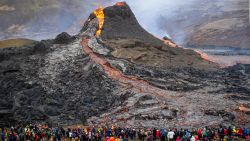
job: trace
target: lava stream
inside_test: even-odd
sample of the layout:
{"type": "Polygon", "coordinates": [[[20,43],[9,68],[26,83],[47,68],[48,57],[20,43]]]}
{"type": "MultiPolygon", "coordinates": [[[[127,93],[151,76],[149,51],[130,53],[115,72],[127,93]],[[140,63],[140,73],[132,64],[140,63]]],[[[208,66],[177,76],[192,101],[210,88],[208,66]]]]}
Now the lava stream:
{"type": "MultiPolygon", "coordinates": [[[[88,39],[84,39],[81,41],[81,45],[83,46],[84,53],[85,51],[95,63],[100,64],[103,68],[108,77],[121,83],[131,85],[134,92],[137,93],[148,93],[161,96],[160,99],[166,92],[166,91],[159,88],[155,87],[151,85],[146,81],[145,80],[141,80],[135,77],[130,77],[126,76],[121,72],[115,68],[111,67],[111,66],[106,59],[99,56],[99,55],[94,52],[93,51],[88,45],[88,39]]],[[[98,28],[96,32],[96,35],[97,37],[101,35],[102,30],[104,23],[105,16],[103,8],[99,8],[94,11],[94,13],[98,20],[98,28]]],[[[126,4],[123,2],[120,2],[116,3],[116,6],[123,6],[126,4]]]]}
{"type": "Polygon", "coordinates": [[[98,20],[99,25],[98,26],[98,30],[96,32],[96,36],[100,36],[104,23],[104,19],[105,17],[104,12],[102,7],[99,8],[94,11],[94,13],[96,16],[98,20]]]}
{"type": "Polygon", "coordinates": [[[114,68],[103,58],[94,52],[93,51],[88,45],[88,39],[83,39],[85,40],[82,40],[81,44],[83,47],[83,51],[88,54],[93,61],[98,64],[102,66],[105,72],[108,76],[110,78],[113,80],[115,80],[123,84],[127,84],[131,85],[134,92],[139,93],[147,93],[156,95],[162,97],[164,94],[165,96],[166,91],[159,88],[155,87],[151,85],[146,81],[145,80],[141,80],[135,77],[130,77],[126,76],[121,72],[115,68],[114,68]]]}
{"type": "Polygon", "coordinates": [[[117,1],[116,6],[121,6],[119,7],[124,6],[125,6],[125,2],[118,2],[117,1]]]}

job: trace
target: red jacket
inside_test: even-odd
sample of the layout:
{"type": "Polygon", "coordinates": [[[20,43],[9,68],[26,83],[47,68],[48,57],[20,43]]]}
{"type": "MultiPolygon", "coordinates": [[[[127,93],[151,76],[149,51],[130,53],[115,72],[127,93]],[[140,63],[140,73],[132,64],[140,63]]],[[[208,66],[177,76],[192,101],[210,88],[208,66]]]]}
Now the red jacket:
{"type": "Polygon", "coordinates": [[[226,129],[224,129],[224,135],[228,135],[228,130],[226,129]]]}
{"type": "Polygon", "coordinates": [[[39,135],[37,133],[35,136],[35,141],[39,141],[39,135]]]}
{"type": "Polygon", "coordinates": [[[238,132],[239,135],[243,135],[243,129],[241,127],[238,132]]]}
{"type": "Polygon", "coordinates": [[[247,135],[246,138],[247,140],[250,139],[250,135],[247,135]]]}
{"type": "Polygon", "coordinates": [[[159,138],[161,137],[160,130],[157,130],[156,133],[156,137],[159,138]]]}
{"type": "Polygon", "coordinates": [[[46,134],[43,132],[42,133],[41,132],[42,138],[46,138],[46,134]]]}
{"type": "Polygon", "coordinates": [[[198,135],[201,136],[202,134],[202,132],[200,128],[198,131],[198,135]]]}

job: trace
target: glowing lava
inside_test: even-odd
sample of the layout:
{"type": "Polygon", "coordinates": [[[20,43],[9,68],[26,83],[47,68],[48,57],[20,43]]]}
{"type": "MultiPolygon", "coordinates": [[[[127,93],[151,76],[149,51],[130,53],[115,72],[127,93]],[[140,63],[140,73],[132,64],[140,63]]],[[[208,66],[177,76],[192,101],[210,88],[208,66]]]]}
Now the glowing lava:
{"type": "Polygon", "coordinates": [[[125,2],[118,2],[117,1],[116,6],[121,6],[119,7],[124,6],[126,5],[125,2]]]}
{"type": "Polygon", "coordinates": [[[199,50],[193,50],[198,53],[201,57],[202,58],[207,61],[212,62],[207,54],[199,50]]]}
{"type": "Polygon", "coordinates": [[[98,19],[98,24],[99,22],[98,26],[98,30],[96,32],[96,36],[100,36],[100,34],[101,34],[104,23],[104,19],[105,17],[104,12],[102,7],[99,8],[94,11],[94,13],[98,19]]]}
{"type": "MultiPolygon", "coordinates": [[[[124,76],[122,72],[121,72],[115,68],[111,67],[111,65],[103,58],[94,52],[93,51],[88,45],[88,39],[84,39],[80,42],[83,47],[84,52],[88,54],[93,61],[102,66],[105,72],[108,76],[111,79],[119,81],[120,83],[132,85],[135,92],[147,92],[153,94],[160,94],[160,95],[164,94],[165,91],[155,87],[151,86],[147,81],[138,79],[139,78],[133,77],[124,76]]],[[[98,19],[99,25],[99,26],[96,32],[96,36],[100,36],[104,23],[104,19],[105,17],[103,8],[99,8],[95,10],[94,13],[98,19]]],[[[119,2],[115,4],[118,6],[124,6],[125,4],[125,2],[119,2]]]]}
{"type": "Polygon", "coordinates": [[[169,40],[163,40],[163,41],[167,46],[175,48],[177,47],[177,45],[169,40]]]}
{"type": "Polygon", "coordinates": [[[240,111],[245,112],[250,112],[250,108],[246,107],[243,105],[242,104],[239,108],[240,111]]]}

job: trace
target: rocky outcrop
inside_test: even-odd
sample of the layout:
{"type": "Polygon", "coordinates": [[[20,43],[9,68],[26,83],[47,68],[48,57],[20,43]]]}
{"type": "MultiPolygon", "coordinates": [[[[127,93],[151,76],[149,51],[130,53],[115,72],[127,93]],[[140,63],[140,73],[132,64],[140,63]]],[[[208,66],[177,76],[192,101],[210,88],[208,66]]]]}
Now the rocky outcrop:
{"type": "Polygon", "coordinates": [[[20,122],[23,123],[27,123],[35,121],[51,123],[52,124],[69,124],[84,123],[89,116],[100,114],[111,107],[118,104],[119,105],[120,98],[113,94],[113,90],[116,86],[116,84],[106,77],[100,68],[91,62],[87,56],[81,53],[81,47],[78,41],[67,45],[49,45],[43,41],[34,47],[35,48],[46,46],[48,49],[46,52],[37,50],[33,51],[33,49],[28,47],[19,48],[3,49],[0,50],[1,54],[5,54],[6,56],[0,63],[1,76],[0,82],[1,86],[0,91],[1,102],[0,105],[1,115],[0,121],[5,121],[1,124],[7,125],[20,122]]]}
{"type": "Polygon", "coordinates": [[[60,33],[62,34],[57,35],[55,39],[54,38],[54,43],[57,44],[67,44],[73,41],[75,38],[70,36],[68,33],[64,32],[60,33]]]}

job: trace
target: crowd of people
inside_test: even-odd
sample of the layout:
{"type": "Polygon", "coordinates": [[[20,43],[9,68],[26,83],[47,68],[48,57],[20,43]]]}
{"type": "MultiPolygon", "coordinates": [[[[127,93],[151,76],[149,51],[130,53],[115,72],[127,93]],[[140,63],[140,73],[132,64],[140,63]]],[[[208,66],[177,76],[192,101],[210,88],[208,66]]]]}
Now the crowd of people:
{"type": "Polygon", "coordinates": [[[189,129],[165,128],[150,128],[148,129],[144,128],[136,129],[132,128],[110,127],[104,127],[96,128],[92,127],[80,128],[68,128],[66,129],[61,127],[51,128],[47,126],[38,126],[30,125],[24,127],[20,126],[8,128],[1,128],[1,141],[62,141],[109,141],[209,141],[216,140],[220,141],[241,140],[250,140],[249,128],[240,128],[232,127],[224,128],[226,127],[212,128],[208,128],[208,127],[196,129],[194,128],[189,129]]]}

